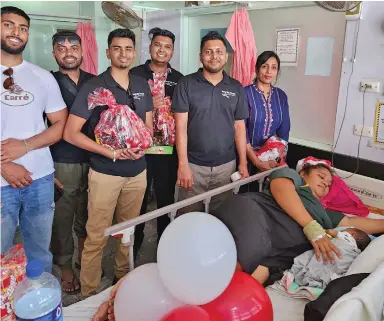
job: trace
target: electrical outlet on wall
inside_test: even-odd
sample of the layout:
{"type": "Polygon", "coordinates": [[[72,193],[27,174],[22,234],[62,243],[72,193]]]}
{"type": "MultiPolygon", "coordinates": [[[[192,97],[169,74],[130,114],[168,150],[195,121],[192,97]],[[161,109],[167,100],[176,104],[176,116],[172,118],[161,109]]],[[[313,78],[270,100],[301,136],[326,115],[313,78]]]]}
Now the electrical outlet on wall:
{"type": "Polygon", "coordinates": [[[370,81],[366,80],[362,80],[360,83],[360,91],[363,92],[372,92],[379,93],[380,91],[380,81],[378,80],[374,80],[370,81]]]}
{"type": "Polygon", "coordinates": [[[366,137],[373,137],[373,127],[368,126],[364,126],[355,124],[354,127],[354,135],[366,137]]]}

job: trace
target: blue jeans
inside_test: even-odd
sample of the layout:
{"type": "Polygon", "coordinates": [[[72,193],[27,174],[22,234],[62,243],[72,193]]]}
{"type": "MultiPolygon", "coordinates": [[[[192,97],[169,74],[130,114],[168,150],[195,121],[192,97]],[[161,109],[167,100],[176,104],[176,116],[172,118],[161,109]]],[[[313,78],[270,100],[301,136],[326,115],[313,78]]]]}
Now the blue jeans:
{"type": "Polygon", "coordinates": [[[1,200],[2,204],[1,213],[1,254],[7,252],[12,245],[15,232],[18,225],[19,224],[28,261],[38,259],[42,261],[46,272],[51,272],[52,268],[52,255],[49,249],[51,238],[54,209],[54,174],[51,174],[36,180],[29,187],[15,189],[10,186],[5,186],[1,187],[1,200]]]}

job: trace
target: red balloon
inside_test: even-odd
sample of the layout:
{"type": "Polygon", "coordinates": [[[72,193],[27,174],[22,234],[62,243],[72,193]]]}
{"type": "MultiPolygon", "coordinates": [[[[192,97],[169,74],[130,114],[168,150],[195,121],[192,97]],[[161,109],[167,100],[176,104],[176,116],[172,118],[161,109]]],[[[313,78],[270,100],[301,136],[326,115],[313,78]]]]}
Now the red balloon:
{"type": "Polygon", "coordinates": [[[198,306],[187,305],[187,306],[180,307],[175,309],[162,318],[161,321],[215,321],[217,320],[212,320],[209,315],[205,310],[198,306]]]}
{"type": "Polygon", "coordinates": [[[207,304],[201,306],[211,317],[215,321],[273,321],[273,310],[271,301],[264,287],[255,279],[251,276],[243,272],[236,271],[227,289],[217,298],[213,301],[207,304]]]}

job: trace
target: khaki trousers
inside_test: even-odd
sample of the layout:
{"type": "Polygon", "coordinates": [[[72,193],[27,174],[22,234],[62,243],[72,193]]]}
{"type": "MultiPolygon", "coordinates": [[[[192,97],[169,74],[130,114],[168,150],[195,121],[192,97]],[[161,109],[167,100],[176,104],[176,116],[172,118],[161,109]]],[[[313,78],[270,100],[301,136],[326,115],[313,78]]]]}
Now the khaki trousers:
{"type": "MultiPolygon", "coordinates": [[[[134,177],[122,177],[103,174],[90,169],[88,177],[89,194],[88,197],[88,221],[86,226],[87,234],[81,262],[82,269],[80,275],[82,295],[86,297],[93,294],[100,284],[102,271],[101,266],[103,251],[107,243],[108,237],[104,237],[104,230],[111,226],[115,211],[116,211],[116,218],[118,223],[134,218],[139,215],[146,187],[146,170],[134,177]]],[[[116,278],[120,278],[127,274],[129,267],[128,248],[118,241],[115,257],[115,274],[116,278]]]]}
{"type": "MultiPolygon", "coordinates": [[[[231,183],[230,177],[236,170],[236,161],[234,160],[222,165],[214,167],[201,166],[189,163],[191,170],[192,170],[194,183],[191,190],[187,190],[183,188],[179,188],[178,195],[178,201],[181,201],[208,191],[231,183]]],[[[209,207],[210,211],[214,211],[223,201],[232,195],[232,191],[227,191],[229,192],[222,193],[216,196],[212,197],[209,207]]],[[[185,214],[185,213],[198,211],[199,212],[204,211],[204,206],[203,202],[199,202],[178,210],[177,215],[185,214]]]]}

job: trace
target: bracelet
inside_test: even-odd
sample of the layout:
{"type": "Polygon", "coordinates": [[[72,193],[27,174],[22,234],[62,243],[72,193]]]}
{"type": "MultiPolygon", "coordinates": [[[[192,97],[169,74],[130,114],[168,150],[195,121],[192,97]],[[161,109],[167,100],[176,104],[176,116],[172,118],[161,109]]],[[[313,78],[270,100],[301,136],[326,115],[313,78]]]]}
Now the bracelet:
{"type": "Polygon", "coordinates": [[[326,234],[326,233],[323,227],[315,220],[314,220],[310,222],[303,228],[303,231],[308,240],[315,242],[323,238],[326,234]]]}
{"type": "Polygon", "coordinates": [[[116,152],[117,151],[113,150],[113,162],[116,162],[116,152]]]}
{"type": "Polygon", "coordinates": [[[28,146],[26,140],[23,140],[25,146],[26,152],[27,155],[29,151],[28,146]]]}

